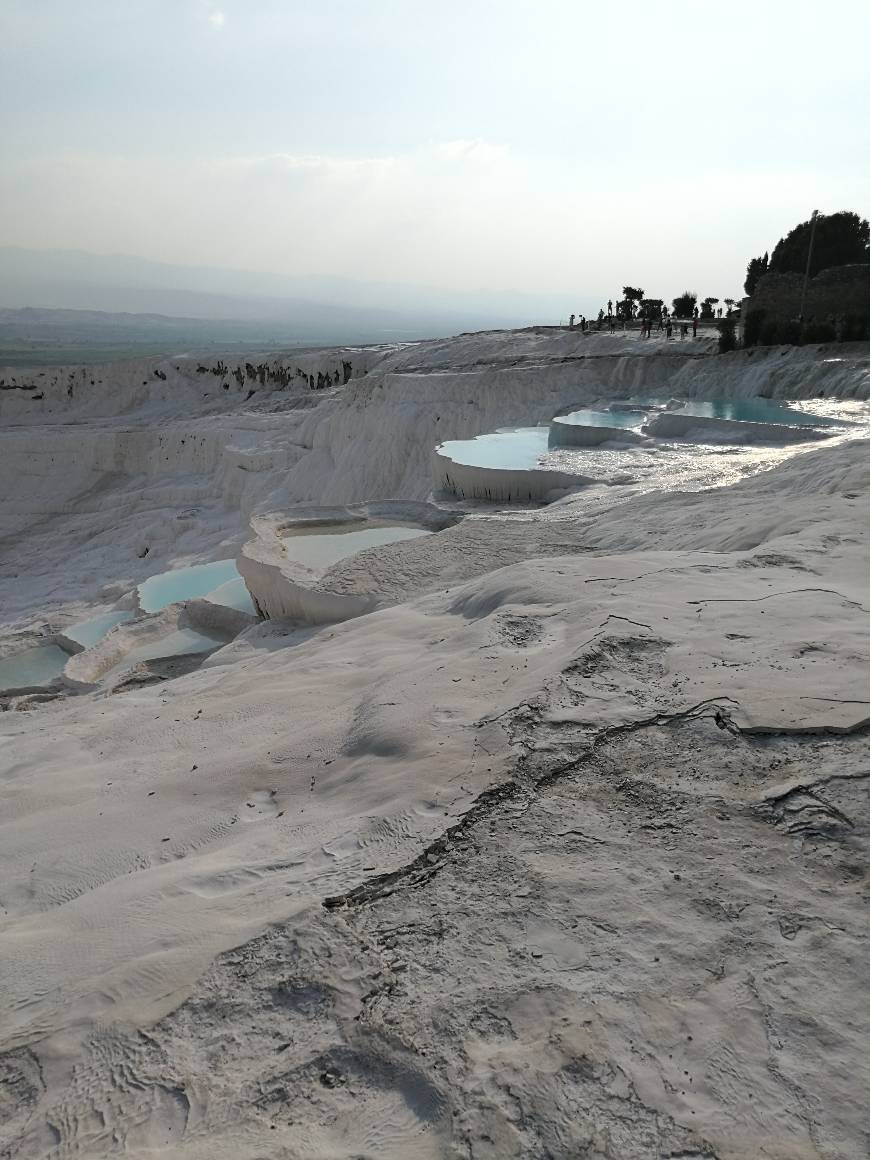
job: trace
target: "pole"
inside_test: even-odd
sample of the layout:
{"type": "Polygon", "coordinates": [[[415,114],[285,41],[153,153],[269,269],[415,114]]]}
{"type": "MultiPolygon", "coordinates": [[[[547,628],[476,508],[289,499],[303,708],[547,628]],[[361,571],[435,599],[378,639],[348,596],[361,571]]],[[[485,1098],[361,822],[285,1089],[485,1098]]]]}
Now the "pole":
{"type": "Polygon", "coordinates": [[[811,228],[805,272],[802,289],[800,311],[800,320],[803,324],[806,292],[811,263],[817,219],[819,215],[819,211],[814,209],[811,219],[811,228]]]}

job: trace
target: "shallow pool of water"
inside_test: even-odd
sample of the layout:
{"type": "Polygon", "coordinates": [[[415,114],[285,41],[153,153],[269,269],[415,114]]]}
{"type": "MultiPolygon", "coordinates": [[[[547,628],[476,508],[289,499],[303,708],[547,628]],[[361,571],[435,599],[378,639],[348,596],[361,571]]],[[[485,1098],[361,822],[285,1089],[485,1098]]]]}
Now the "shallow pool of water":
{"type": "Polygon", "coordinates": [[[443,443],[437,448],[438,452],[461,465],[488,468],[519,469],[524,470],[534,468],[548,451],[549,427],[504,428],[466,440],[450,440],[443,443]]]}
{"type": "Polygon", "coordinates": [[[315,528],[291,527],[282,530],[282,540],[287,556],[313,570],[324,569],[366,548],[417,538],[431,534],[425,529],[409,525],[366,523],[353,522],[345,524],[325,524],[315,528]]]}
{"type": "Polygon", "coordinates": [[[242,577],[238,577],[227,581],[207,594],[205,599],[217,604],[255,615],[256,611],[253,601],[242,577]]]}
{"type": "Polygon", "coordinates": [[[225,639],[211,636],[190,628],[180,628],[158,639],[146,642],[130,651],[117,664],[100,676],[100,682],[117,676],[142,661],[188,654],[206,653],[214,650],[226,643],[225,639]]]}
{"type": "Polygon", "coordinates": [[[647,417],[647,412],[643,410],[622,409],[602,411],[583,409],[564,415],[555,416],[559,422],[575,425],[598,427],[626,429],[639,427],[647,417]]]}
{"type": "Polygon", "coordinates": [[[45,687],[61,674],[70,654],[54,644],[44,644],[29,648],[15,655],[0,660],[0,690],[33,687],[45,687]]]}
{"type": "Polygon", "coordinates": [[[131,619],[134,614],[129,611],[116,611],[100,614],[88,620],[75,625],[65,630],[65,635],[81,644],[86,648],[92,647],[101,641],[114,626],[131,619]]]}
{"type": "MultiPolygon", "coordinates": [[[[676,400],[681,405],[673,408],[676,412],[703,418],[717,418],[757,423],[785,424],[799,426],[822,426],[839,425],[837,420],[814,415],[766,398],[753,397],[743,399],[676,400]]],[[[662,397],[631,400],[642,405],[662,406],[674,400],[662,397]]]]}
{"type": "Polygon", "coordinates": [[[228,582],[240,578],[234,558],[178,569],[157,574],[149,578],[139,585],[140,605],[144,612],[154,613],[175,602],[206,597],[228,582]]]}
{"type": "Polygon", "coordinates": [[[818,417],[762,398],[734,400],[695,400],[684,403],[679,409],[682,413],[705,418],[719,418],[749,422],[810,426],[833,425],[835,421],[818,417]]]}

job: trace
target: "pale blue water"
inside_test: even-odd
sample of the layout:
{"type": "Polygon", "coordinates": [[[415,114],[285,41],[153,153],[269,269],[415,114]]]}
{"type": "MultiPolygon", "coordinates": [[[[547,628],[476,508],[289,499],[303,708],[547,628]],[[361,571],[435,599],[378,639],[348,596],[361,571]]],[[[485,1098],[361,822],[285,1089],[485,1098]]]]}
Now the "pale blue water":
{"type": "Polygon", "coordinates": [[[413,539],[432,533],[422,528],[404,525],[372,525],[362,528],[359,523],[349,523],[344,525],[328,524],[318,528],[290,527],[282,530],[282,539],[287,557],[315,570],[326,568],[365,548],[413,539]]]}
{"type": "Polygon", "coordinates": [[[0,660],[0,690],[9,689],[46,686],[59,677],[70,655],[55,644],[46,644],[32,647],[17,654],[0,660]]]}
{"type": "Polygon", "coordinates": [[[180,628],[159,639],[147,642],[127,653],[119,663],[99,677],[101,681],[112,678],[129,669],[141,661],[192,653],[196,654],[210,652],[226,643],[226,639],[212,637],[191,628],[180,628]]]}
{"type": "Polygon", "coordinates": [[[556,417],[560,423],[588,426],[627,429],[638,427],[643,423],[647,416],[647,412],[643,410],[634,410],[624,409],[603,411],[583,409],[565,415],[561,415],[556,417]]]}
{"type": "Polygon", "coordinates": [[[205,597],[229,581],[238,579],[239,575],[234,558],[201,565],[195,565],[154,575],[139,585],[140,604],[143,611],[151,613],[159,611],[173,602],[205,597]]]}
{"type": "Polygon", "coordinates": [[[100,614],[86,621],[75,625],[65,631],[65,635],[81,644],[86,648],[92,647],[102,640],[114,626],[132,618],[134,614],[129,611],[119,611],[100,614]]]}
{"type": "MultiPolygon", "coordinates": [[[[826,426],[839,425],[837,420],[816,416],[761,397],[744,399],[725,399],[693,400],[682,402],[677,410],[681,413],[704,418],[719,418],[747,422],[781,424],[801,426],[826,426]]],[[[664,397],[648,397],[631,401],[643,405],[665,406],[671,399],[664,397]]]]}
{"type": "Polygon", "coordinates": [[[205,598],[214,603],[252,614],[257,614],[254,604],[243,578],[240,576],[235,579],[229,580],[207,594],[205,598]]]}
{"type": "Polygon", "coordinates": [[[679,409],[682,413],[705,418],[720,418],[739,421],[806,426],[835,425],[835,421],[821,418],[760,398],[734,400],[695,400],[684,403],[679,409]]]}
{"type": "Polygon", "coordinates": [[[500,429],[494,433],[484,434],[468,440],[450,440],[443,443],[437,448],[439,453],[462,465],[485,468],[528,469],[534,468],[548,449],[549,427],[527,427],[500,429]]]}

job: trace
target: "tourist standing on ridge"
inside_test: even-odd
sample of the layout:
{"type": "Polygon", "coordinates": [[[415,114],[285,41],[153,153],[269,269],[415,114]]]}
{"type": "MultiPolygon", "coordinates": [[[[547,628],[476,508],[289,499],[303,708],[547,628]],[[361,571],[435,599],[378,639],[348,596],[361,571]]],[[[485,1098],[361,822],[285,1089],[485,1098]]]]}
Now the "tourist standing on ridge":
{"type": "Polygon", "coordinates": [[[575,313],[571,313],[569,321],[569,328],[573,330],[575,323],[575,313]]]}

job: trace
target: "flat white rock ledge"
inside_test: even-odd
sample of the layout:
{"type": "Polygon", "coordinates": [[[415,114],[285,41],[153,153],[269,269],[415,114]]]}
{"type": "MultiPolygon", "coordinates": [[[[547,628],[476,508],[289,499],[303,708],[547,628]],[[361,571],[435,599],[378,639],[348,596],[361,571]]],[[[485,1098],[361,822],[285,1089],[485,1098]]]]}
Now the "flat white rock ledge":
{"type": "Polygon", "coordinates": [[[606,443],[635,445],[649,442],[646,438],[638,432],[627,428],[585,425],[566,422],[557,417],[550,422],[550,446],[571,447],[591,447],[606,443]]]}
{"type": "Polygon", "coordinates": [[[642,427],[643,434],[664,438],[688,438],[700,441],[753,442],[785,444],[794,442],[817,441],[829,438],[831,433],[810,426],[757,422],[711,417],[701,417],[675,412],[665,411],[657,414],[642,427]]]}
{"type": "Polygon", "coordinates": [[[826,733],[843,734],[859,731],[870,724],[870,700],[851,700],[808,696],[795,698],[775,697],[756,699],[750,705],[742,704],[731,713],[732,720],[742,732],[751,734],[812,733],[826,733]]]}

